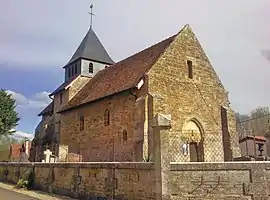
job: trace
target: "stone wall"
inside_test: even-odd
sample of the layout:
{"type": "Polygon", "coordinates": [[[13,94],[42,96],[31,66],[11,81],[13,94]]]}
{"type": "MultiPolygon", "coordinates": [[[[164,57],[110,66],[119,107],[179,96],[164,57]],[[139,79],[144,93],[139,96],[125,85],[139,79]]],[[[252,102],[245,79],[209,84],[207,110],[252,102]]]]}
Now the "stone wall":
{"type": "Polygon", "coordinates": [[[169,133],[171,150],[170,151],[174,152],[173,161],[177,162],[190,161],[190,156],[180,155],[181,146],[191,140],[192,136],[185,127],[191,121],[195,123],[200,131],[197,137],[201,137],[202,151],[204,155],[204,161],[208,162],[212,161],[217,162],[224,161],[223,142],[222,137],[221,106],[226,107],[228,114],[228,131],[230,135],[230,146],[225,143],[232,152],[232,157],[236,157],[240,156],[240,151],[238,143],[238,137],[236,133],[236,126],[234,114],[230,107],[228,97],[228,93],[222,84],[217,74],[211,64],[195,35],[189,26],[186,26],[176,37],[172,43],[148,73],[149,85],[149,92],[153,98],[153,116],[159,113],[171,115],[172,122],[172,126],[169,133]],[[191,79],[188,75],[189,71],[187,61],[192,61],[192,70],[193,76],[191,79]]]}
{"type": "Polygon", "coordinates": [[[35,188],[41,190],[69,196],[76,198],[85,199],[111,199],[139,200],[152,199],[156,199],[156,193],[155,172],[153,163],[55,163],[51,164],[39,163],[0,163],[0,180],[16,183],[18,178],[30,170],[34,170],[35,174],[35,188]]]}
{"type": "Polygon", "coordinates": [[[135,102],[133,97],[128,92],[93,103],[69,112],[62,113],[61,116],[60,144],[68,146],[68,153],[73,153],[82,155],[83,161],[91,161],[95,162],[98,161],[102,162],[117,161],[132,161],[134,156],[133,143],[133,119],[135,108],[135,102]],[[105,125],[105,111],[108,109],[110,113],[110,125],[105,125]],[[80,118],[84,117],[84,126],[83,130],[80,130],[80,118]],[[127,132],[127,140],[123,141],[123,133],[125,129],[127,132]]]}
{"type": "Polygon", "coordinates": [[[189,199],[204,200],[206,199],[217,200],[266,200],[270,199],[270,162],[230,162],[226,163],[171,163],[170,176],[170,189],[171,199],[176,200],[185,200],[189,199]]]}
{"type": "Polygon", "coordinates": [[[134,91],[136,95],[130,91],[126,91],[77,108],[73,110],[61,113],[60,145],[68,146],[68,153],[77,154],[81,157],[83,162],[103,162],[122,161],[126,162],[137,161],[142,161],[145,119],[145,98],[142,97],[145,93],[145,86],[139,89],[141,90],[134,91]],[[109,113],[109,124],[105,124],[106,120],[105,113],[108,109],[109,113]],[[83,130],[80,129],[80,118],[83,117],[83,130]]]}

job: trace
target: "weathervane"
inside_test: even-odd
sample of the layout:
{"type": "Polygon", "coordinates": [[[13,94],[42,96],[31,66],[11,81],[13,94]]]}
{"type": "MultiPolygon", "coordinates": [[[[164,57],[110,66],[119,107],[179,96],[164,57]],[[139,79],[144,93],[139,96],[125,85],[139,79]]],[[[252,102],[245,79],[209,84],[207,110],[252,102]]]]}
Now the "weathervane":
{"type": "Polygon", "coordinates": [[[93,4],[90,5],[91,12],[88,12],[90,15],[91,16],[90,21],[90,30],[92,28],[93,22],[93,15],[94,17],[93,10],[93,4]]]}

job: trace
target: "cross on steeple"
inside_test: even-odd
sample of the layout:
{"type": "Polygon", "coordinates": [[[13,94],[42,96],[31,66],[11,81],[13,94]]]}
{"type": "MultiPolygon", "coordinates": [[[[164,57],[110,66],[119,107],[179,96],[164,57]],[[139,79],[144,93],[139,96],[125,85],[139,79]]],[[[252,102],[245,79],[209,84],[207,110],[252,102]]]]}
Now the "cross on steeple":
{"type": "Polygon", "coordinates": [[[91,14],[90,15],[90,30],[92,28],[93,22],[93,15],[94,17],[93,10],[93,4],[91,4],[90,7],[91,11],[87,13],[91,14]]]}

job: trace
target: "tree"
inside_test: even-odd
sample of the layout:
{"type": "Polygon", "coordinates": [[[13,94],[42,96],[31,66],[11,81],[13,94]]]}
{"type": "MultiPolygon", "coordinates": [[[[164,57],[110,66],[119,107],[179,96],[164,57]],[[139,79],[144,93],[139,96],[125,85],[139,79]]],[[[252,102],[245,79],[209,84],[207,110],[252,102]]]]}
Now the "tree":
{"type": "Polygon", "coordinates": [[[243,115],[239,113],[236,113],[236,119],[237,125],[239,123],[250,119],[250,116],[248,115],[243,115]]]}
{"type": "Polygon", "coordinates": [[[19,143],[19,141],[13,137],[11,136],[4,136],[4,135],[0,137],[0,153],[1,151],[5,151],[9,150],[11,144],[15,144],[19,143]]]}
{"type": "Polygon", "coordinates": [[[16,106],[15,99],[12,98],[11,94],[8,94],[5,90],[1,89],[0,92],[0,136],[6,136],[11,135],[16,131],[13,131],[19,121],[18,113],[15,110],[16,106]]]}
{"type": "Polygon", "coordinates": [[[248,127],[250,116],[248,115],[243,115],[239,113],[236,113],[236,127],[238,134],[239,138],[241,139],[245,137],[247,135],[247,131],[249,126],[248,127]]]}
{"type": "Polygon", "coordinates": [[[251,112],[251,118],[253,119],[251,123],[252,128],[255,135],[265,136],[268,134],[269,130],[269,120],[270,114],[269,107],[259,107],[255,109],[251,112]]]}
{"type": "Polygon", "coordinates": [[[262,136],[266,136],[270,135],[270,112],[269,107],[257,107],[251,111],[249,115],[244,115],[236,114],[237,122],[237,130],[241,138],[246,136],[249,135],[254,136],[252,135],[262,136]]]}

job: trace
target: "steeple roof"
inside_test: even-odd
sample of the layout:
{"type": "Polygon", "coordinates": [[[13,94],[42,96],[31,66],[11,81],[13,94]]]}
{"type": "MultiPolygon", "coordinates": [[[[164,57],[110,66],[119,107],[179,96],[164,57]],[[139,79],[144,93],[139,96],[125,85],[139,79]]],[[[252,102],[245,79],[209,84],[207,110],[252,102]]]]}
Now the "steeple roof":
{"type": "Polygon", "coordinates": [[[100,41],[92,28],[89,29],[89,30],[82,41],[77,49],[74,54],[66,65],[66,66],[78,59],[81,58],[89,59],[95,61],[108,64],[114,64],[114,62],[109,55],[100,41]]]}

